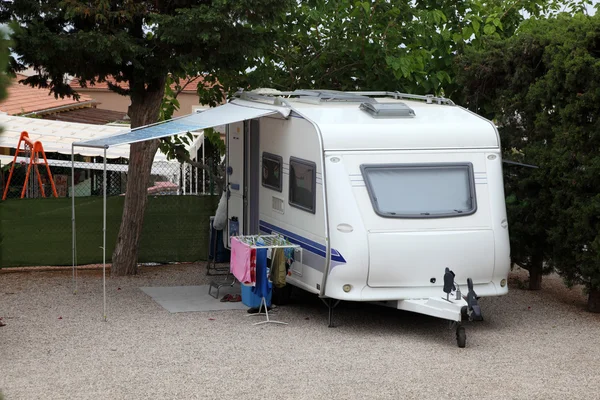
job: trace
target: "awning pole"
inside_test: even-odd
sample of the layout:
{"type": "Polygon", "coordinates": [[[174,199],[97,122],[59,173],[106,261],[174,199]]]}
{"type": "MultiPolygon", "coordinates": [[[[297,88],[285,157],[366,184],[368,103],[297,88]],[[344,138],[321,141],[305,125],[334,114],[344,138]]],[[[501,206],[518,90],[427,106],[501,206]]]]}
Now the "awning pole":
{"type": "Polygon", "coordinates": [[[106,215],[107,193],[106,189],[107,185],[106,152],[106,146],[104,149],[104,154],[103,185],[103,248],[103,286],[104,318],[105,322],[107,320],[106,305],[106,215]]]}
{"type": "MultiPolygon", "coordinates": [[[[205,145],[206,139],[203,133],[202,152],[202,164],[205,165],[206,165],[205,154],[205,145]]],[[[205,170],[203,167],[202,172],[202,187],[201,192],[204,193],[205,193],[205,170]]]]}
{"type": "Polygon", "coordinates": [[[71,183],[72,213],[72,266],[73,292],[75,295],[77,292],[77,287],[76,264],[76,239],[75,216],[75,195],[74,162],[74,146],[72,143],[71,148],[71,168],[72,176],[71,183]]]}

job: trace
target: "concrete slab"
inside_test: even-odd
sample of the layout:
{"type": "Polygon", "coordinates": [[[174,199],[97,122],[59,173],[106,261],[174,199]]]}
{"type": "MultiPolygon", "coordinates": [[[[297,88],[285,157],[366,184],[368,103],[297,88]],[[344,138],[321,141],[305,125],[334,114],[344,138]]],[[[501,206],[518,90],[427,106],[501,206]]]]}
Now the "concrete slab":
{"type": "Polygon", "coordinates": [[[141,287],[140,289],[155,301],[171,313],[188,312],[230,310],[246,310],[248,307],[241,302],[220,302],[220,299],[227,294],[240,294],[241,291],[238,283],[232,287],[228,286],[222,287],[219,292],[219,300],[208,294],[209,285],[193,286],[153,287],[141,287]]]}

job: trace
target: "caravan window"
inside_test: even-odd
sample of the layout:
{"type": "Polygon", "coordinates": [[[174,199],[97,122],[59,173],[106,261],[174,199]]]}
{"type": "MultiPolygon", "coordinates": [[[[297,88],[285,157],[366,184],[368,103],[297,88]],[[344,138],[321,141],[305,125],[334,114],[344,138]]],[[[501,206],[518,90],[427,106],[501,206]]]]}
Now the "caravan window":
{"type": "Polygon", "coordinates": [[[290,205],[304,210],[310,212],[315,213],[316,194],[316,164],[313,162],[307,161],[292,157],[290,161],[289,201],[290,205]]]}
{"type": "Polygon", "coordinates": [[[360,166],[375,212],[384,217],[413,218],[455,217],[473,214],[476,210],[473,169],[472,164],[423,164],[369,165],[360,166]]]}
{"type": "Polygon", "coordinates": [[[272,154],[264,152],[262,158],[262,185],[269,188],[277,191],[282,192],[282,157],[272,154]]]}

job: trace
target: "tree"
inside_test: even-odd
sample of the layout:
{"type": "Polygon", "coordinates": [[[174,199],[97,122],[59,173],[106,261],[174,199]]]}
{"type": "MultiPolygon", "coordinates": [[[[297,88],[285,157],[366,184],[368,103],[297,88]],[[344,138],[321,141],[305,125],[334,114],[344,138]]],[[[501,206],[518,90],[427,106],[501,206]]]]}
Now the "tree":
{"type": "Polygon", "coordinates": [[[532,171],[518,170],[511,174],[507,186],[509,217],[518,224],[511,223],[512,251],[517,259],[541,271],[540,256],[548,269],[555,267],[569,285],[582,283],[588,292],[588,307],[590,311],[600,312],[600,179],[600,121],[598,117],[600,113],[600,17],[561,15],[544,20],[530,20],[517,35],[505,41],[491,40],[480,49],[466,52],[458,64],[462,75],[459,80],[464,86],[470,106],[474,109],[492,113],[498,121],[505,150],[512,158],[517,157],[528,163],[540,165],[540,169],[532,171]]]}
{"type": "MultiPolygon", "coordinates": [[[[78,78],[82,85],[91,85],[113,78],[116,82],[109,82],[109,89],[131,98],[129,114],[133,128],[156,122],[160,114],[167,76],[181,77],[201,73],[205,75],[206,86],[199,91],[203,104],[220,102],[228,79],[244,71],[269,43],[269,25],[292,0],[178,0],[174,1],[152,0],[141,1],[125,0],[21,0],[12,2],[2,2],[0,6],[0,22],[12,22],[14,45],[12,49],[19,57],[12,63],[15,71],[32,66],[37,74],[27,78],[22,83],[48,89],[57,96],[78,96],[63,78],[68,74],[78,78]],[[220,84],[215,81],[218,75],[220,84]]],[[[153,158],[159,146],[158,139],[131,145],[126,196],[121,226],[112,259],[112,275],[136,274],[138,248],[147,198],[146,192],[153,158]]]]}
{"type": "MultiPolygon", "coordinates": [[[[474,0],[460,1],[418,0],[414,2],[380,0],[366,1],[344,0],[304,0],[283,18],[275,29],[274,44],[247,79],[250,87],[270,87],[286,90],[314,88],[344,90],[374,90],[403,91],[415,94],[442,94],[450,98],[461,92],[455,80],[454,59],[466,47],[476,47],[485,36],[511,37],[524,19],[523,14],[537,15],[555,12],[564,7],[564,2],[548,0],[498,0],[486,1],[474,0]]],[[[579,9],[588,1],[576,1],[568,7],[579,9]]]]}
{"type": "Polygon", "coordinates": [[[547,230],[553,223],[549,210],[553,201],[550,192],[542,190],[550,184],[543,153],[543,143],[551,139],[547,130],[541,129],[536,125],[535,110],[531,110],[527,101],[530,84],[545,74],[540,65],[545,41],[534,43],[532,37],[522,32],[508,40],[491,37],[487,38],[481,46],[467,49],[457,60],[457,81],[463,88],[465,103],[470,109],[496,121],[499,127],[504,153],[504,158],[540,166],[540,170],[511,166],[505,168],[505,185],[507,212],[510,225],[511,253],[512,262],[528,270],[530,274],[529,287],[532,291],[541,288],[542,275],[551,271],[552,250],[547,230]]]}

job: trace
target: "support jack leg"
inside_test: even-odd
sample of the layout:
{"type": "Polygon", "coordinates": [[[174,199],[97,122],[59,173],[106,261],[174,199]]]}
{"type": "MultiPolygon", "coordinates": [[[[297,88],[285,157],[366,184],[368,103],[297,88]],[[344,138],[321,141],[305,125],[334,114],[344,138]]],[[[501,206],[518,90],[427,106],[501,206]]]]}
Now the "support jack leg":
{"type": "Polygon", "coordinates": [[[328,327],[330,328],[334,328],[335,326],[333,323],[333,310],[340,302],[340,300],[338,300],[329,298],[327,299],[321,299],[325,304],[328,308],[328,327]]]}

